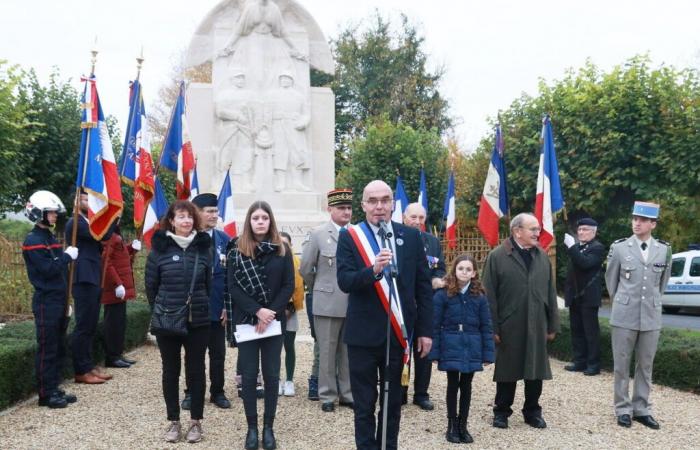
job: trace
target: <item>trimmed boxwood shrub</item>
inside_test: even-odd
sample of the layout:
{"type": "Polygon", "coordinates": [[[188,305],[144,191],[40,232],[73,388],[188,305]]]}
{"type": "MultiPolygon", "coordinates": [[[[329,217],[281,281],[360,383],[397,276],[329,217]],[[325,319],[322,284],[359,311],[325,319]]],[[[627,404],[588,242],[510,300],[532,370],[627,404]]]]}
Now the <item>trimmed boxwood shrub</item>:
{"type": "MultiPolygon", "coordinates": [[[[661,332],[653,370],[653,382],[659,384],[690,391],[700,394],[700,332],[680,329],[664,328],[661,332]]],[[[549,343],[548,348],[550,355],[567,362],[573,358],[571,343],[571,335],[568,310],[560,310],[561,330],[554,341],[549,343]]],[[[612,372],[613,364],[611,341],[611,328],[607,318],[599,318],[600,323],[601,355],[601,368],[612,372]]],[[[631,374],[635,368],[630,367],[631,374]]]]}
{"type": "MultiPolygon", "coordinates": [[[[7,324],[0,332],[0,410],[34,393],[36,389],[36,380],[34,362],[36,348],[35,329],[33,320],[7,324]]],[[[127,309],[127,326],[125,338],[125,349],[133,348],[143,343],[150,323],[150,310],[148,304],[142,301],[128,302],[127,309]]],[[[95,361],[104,361],[103,331],[102,319],[100,319],[97,332],[93,346],[95,361]]],[[[64,377],[73,377],[70,343],[70,334],[74,327],[74,320],[70,321],[66,345],[67,355],[63,365],[64,377]]]]}

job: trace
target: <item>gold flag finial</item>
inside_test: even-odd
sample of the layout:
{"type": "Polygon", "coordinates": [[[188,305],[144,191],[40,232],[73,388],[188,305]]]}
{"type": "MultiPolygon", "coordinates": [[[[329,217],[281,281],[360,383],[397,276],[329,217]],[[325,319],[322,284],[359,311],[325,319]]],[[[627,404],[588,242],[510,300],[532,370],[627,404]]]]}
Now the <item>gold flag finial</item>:
{"type": "Polygon", "coordinates": [[[95,36],[94,44],[93,45],[91,51],[91,69],[90,74],[94,75],[97,58],[98,51],[97,46],[97,36],[95,36]]]}
{"type": "Polygon", "coordinates": [[[139,79],[140,75],[140,74],[144,60],[145,60],[143,54],[143,45],[141,46],[140,55],[136,58],[137,64],[137,77],[135,78],[139,79]]]}

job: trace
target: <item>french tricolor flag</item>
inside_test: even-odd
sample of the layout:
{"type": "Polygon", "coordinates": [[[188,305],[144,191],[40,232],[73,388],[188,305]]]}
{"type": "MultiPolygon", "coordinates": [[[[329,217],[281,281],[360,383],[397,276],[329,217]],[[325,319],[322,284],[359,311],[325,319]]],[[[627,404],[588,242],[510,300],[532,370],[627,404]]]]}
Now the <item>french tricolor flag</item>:
{"type": "Polygon", "coordinates": [[[190,185],[190,193],[189,200],[191,201],[200,193],[198,179],[196,164],[192,172],[192,175],[190,185]]]}
{"type": "Polygon", "coordinates": [[[535,210],[535,215],[540,223],[541,231],[539,238],[540,246],[547,250],[554,238],[553,221],[553,215],[564,207],[564,201],[561,189],[553,136],[551,121],[548,114],[543,120],[542,139],[543,143],[540,155],[535,210]]]}
{"type": "MultiPolygon", "coordinates": [[[[423,168],[421,168],[420,175],[420,182],[419,189],[418,198],[417,202],[422,205],[426,212],[426,224],[427,222],[427,216],[429,215],[428,210],[428,200],[427,185],[426,180],[425,173],[423,168]]],[[[426,230],[426,226],[424,223],[421,227],[421,230],[424,231],[426,230]]]]}
{"type": "Polygon", "coordinates": [[[443,216],[446,221],[445,237],[448,242],[448,247],[453,249],[457,246],[456,237],[456,206],[454,173],[451,170],[448,185],[447,194],[445,199],[443,216]]]}
{"type": "Polygon", "coordinates": [[[146,214],[144,219],[143,234],[143,241],[148,248],[151,248],[151,241],[153,234],[159,227],[159,222],[162,217],[167,211],[168,207],[168,203],[165,197],[163,189],[158,178],[154,178],[155,192],[146,210],[146,214]]]}
{"type": "Polygon", "coordinates": [[[494,146],[482,195],[480,205],[477,225],[483,236],[491,247],[498,245],[499,225],[499,219],[508,213],[509,206],[506,181],[506,172],[504,160],[504,144],[500,124],[496,126],[494,146]]]}
{"type": "Polygon", "coordinates": [[[395,222],[402,223],[403,221],[403,214],[405,210],[408,205],[408,199],[400,176],[397,177],[396,187],[394,197],[394,209],[392,215],[391,220],[395,222]]]}
{"type": "Polygon", "coordinates": [[[171,116],[170,123],[165,139],[160,162],[160,166],[176,173],[177,181],[176,186],[177,198],[185,200],[190,197],[191,184],[195,163],[195,159],[187,123],[185,104],[185,83],[181,81],[179,94],[171,116]]]}
{"type": "Polygon", "coordinates": [[[234,218],[233,191],[231,184],[229,171],[227,171],[218,199],[218,204],[219,216],[223,222],[223,227],[224,231],[229,237],[234,238],[237,236],[237,230],[234,218]]]}
{"type": "Polygon", "coordinates": [[[82,131],[78,170],[76,186],[82,187],[88,196],[88,213],[89,231],[96,240],[100,240],[123,211],[123,202],[117,166],[97,90],[95,77],[92,73],[89,78],[83,78],[85,85],[82,100],[83,109],[81,125],[82,131]]]}

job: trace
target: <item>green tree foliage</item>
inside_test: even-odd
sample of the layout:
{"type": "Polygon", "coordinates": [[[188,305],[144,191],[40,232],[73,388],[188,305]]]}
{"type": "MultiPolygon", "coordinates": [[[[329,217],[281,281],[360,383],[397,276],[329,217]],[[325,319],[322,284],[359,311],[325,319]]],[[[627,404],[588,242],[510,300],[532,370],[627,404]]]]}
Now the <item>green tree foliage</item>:
{"type": "Polygon", "coordinates": [[[27,105],[21,102],[18,97],[18,90],[22,82],[22,73],[17,67],[7,65],[5,61],[0,60],[0,164],[3,174],[0,178],[0,212],[8,210],[16,210],[23,205],[26,200],[24,194],[27,189],[27,181],[22,175],[30,163],[25,155],[26,148],[32,144],[37,137],[36,126],[28,116],[27,105]]]}
{"type": "Polygon", "coordinates": [[[330,85],[336,96],[336,172],[340,171],[347,158],[351,140],[357,136],[363,136],[371,119],[384,115],[391,122],[409,125],[415,129],[434,129],[439,135],[452,125],[448,112],[448,101],[441,96],[438,87],[444,73],[441,68],[431,73],[427,67],[427,56],[423,49],[424,39],[415,25],[410,23],[407,17],[402,15],[400,24],[395,31],[390,21],[377,14],[364,24],[351,26],[340,32],[339,36],[331,41],[336,64],[336,75],[330,85]]]}
{"type": "Polygon", "coordinates": [[[429,197],[429,223],[440,225],[447,180],[447,162],[448,151],[438,135],[432,131],[416,130],[406,124],[396,124],[384,117],[375,120],[367,129],[365,135],[352,140],[350,149],[351,159],[338,176],[335,183],[339,187],[351,187],[354,192],[353,201],[354,219],[363,218],[360,202],[363,188],[370,180],[381,179],[387,182],[394,189],[398,172],[401,176],[410,202],[417,201],[419,185],[421,164],[424,166],[429,197]]]}
{"type": "Polygon", "coordinates": [[[62,199],[69,210],[74,195],[77,163],[81,137],[80,130],[80,109],[78,92],[70,85],[70,81],[61,80],[57,68],[52,72],[46,85],[40,83],[34,70],[30,69],[24,73],[18,92],[18,101],[27,112],[27,116],[30,123],[28,130],[36,138],[26,144],[22,156],[24,164],[23,170],[15,174],[24,180],[26,186],[18,192],[26,199],[32,192],[40,189],[52,191],[62,199]]]}
{"type": "MultiPolygon", "coordinates": [[[[580,69],[568,71],[563,79],[549,84],[541,81],[537,98],[524,95],[514,101],[500,116],[504,131],[511,211],[516,212],[533,210],[540,148],[540,134],[543,114],[551,113],[561,181],[568,213],[569,224],[559,221],[556,229],[560,233],[582,216],[591,215],[602,225],[598,231],[606,245],[617,238],[631,235],[630,214],[633,202],[639,200],[658,202],[662,208],[661,218],[655,234],[673,243],[676,250],[700,238],[700,224],[697,219],[700,212],[700,132],[700,81],[697,70],[681,70],[666,66],[651,68],[648,56],[637,56],[605,73],[590,62],[580,69]]],[[[491,137],[483,140],[477,153],[490,154],[493,143],[491,137]]],[[[488,163],[485,157],[479,163],[484,174],[488,163]]]]}

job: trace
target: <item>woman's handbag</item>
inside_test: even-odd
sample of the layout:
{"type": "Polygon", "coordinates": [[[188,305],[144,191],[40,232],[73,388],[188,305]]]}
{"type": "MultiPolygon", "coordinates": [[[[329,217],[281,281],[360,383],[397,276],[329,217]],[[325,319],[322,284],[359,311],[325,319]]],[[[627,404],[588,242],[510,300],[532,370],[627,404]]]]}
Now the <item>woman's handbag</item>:
{"type": "Polygon", "coordinates": [[[188,333],[187,325],[189,316],[190,305],[196,276],[199,253],[197,252],[195,258],[193,272],[190,287],[186,301],[184,305],[170,306],[159,303],[156,298],[153,309],[150,326],[152,334],[163,336],[186,336],[188,333]]]}

